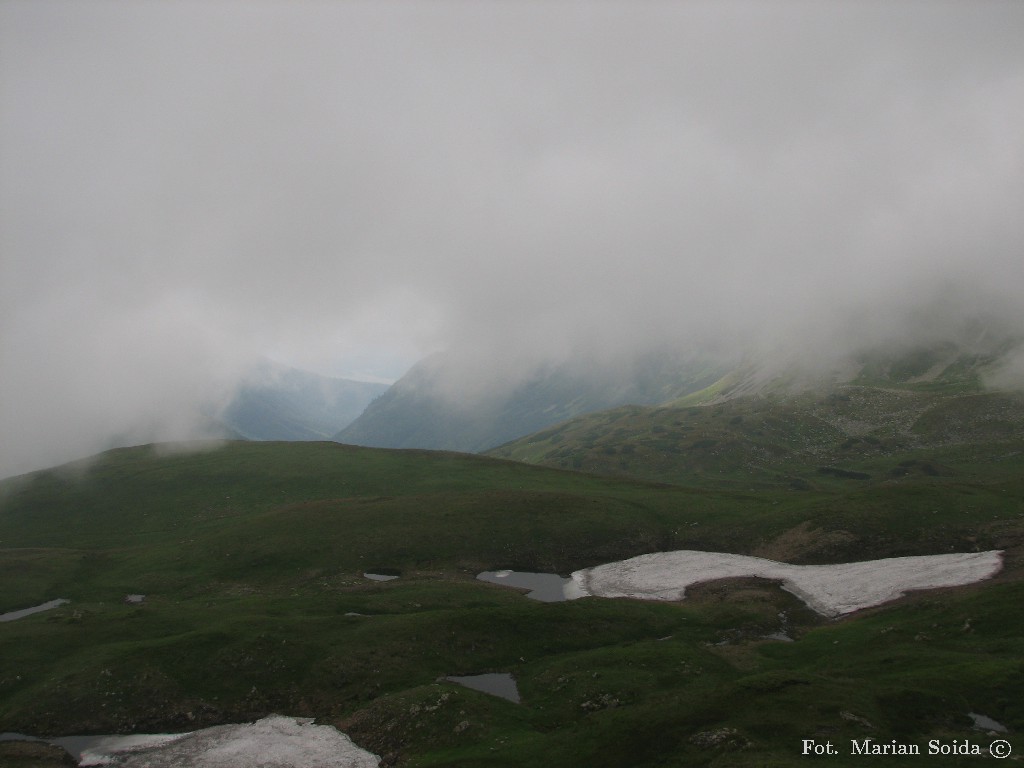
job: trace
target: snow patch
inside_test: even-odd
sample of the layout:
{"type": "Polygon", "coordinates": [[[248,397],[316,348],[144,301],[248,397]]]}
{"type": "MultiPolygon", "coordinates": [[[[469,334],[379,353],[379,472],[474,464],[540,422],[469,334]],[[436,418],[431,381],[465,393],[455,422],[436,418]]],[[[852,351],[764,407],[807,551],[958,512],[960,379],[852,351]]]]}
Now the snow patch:
{"type": "MultiPolygon", "coordinates": [[[[109,736],[100,738],[81,751],[79,766],[85,766],[114,765],[122,763],[116,756],[130,754],[161,747],[192,734],[142,734],[122,736],[109,736]]],[[[59,744],[59,739],[54,741],[59,744]]]]}
{"type": "Polygon", "coordinates": [[[82,755],[82,766],[117,765],[129,768],[179,768],[184,765],[193,768],[379,768],[379,758],[353,744],[348,737],[331,726],[313,725],[308,719],[271,715],[254,723],[218,726],[184,734],[112,737],[92,747],[82,755]]]}
{"type": "Polygon", "coordinates": [[[0,622],[14,621],[23,617],[54,608],[69,602],[67,599],[57,599],[29,608],[0,614],[0,622]]]}
{"type": "Polygon", "coordinates": [[[979,730],[992,731],[999,733],[1005,733],[1009,731],[1005,726],[991,718],[981,714],[970,712],[967,714],[973,721],[974,728],[979,730]]]}
{"type": "Polygon", "coordinates": [[[586,596],[619,597],[653,600],[682,600],[687,586],[697,583],[736,577],[757,577],[780,581],[783,588],[800,598],[812,609],[825,616],[834,617],[897,599],[908,591],[965,585],[991,577],[1002,568],[1002,551],[891,558],[843,564],[799,566],[744,555],[684,550],[649,554],[573,572],[571,585],[565,589],[568,599],[586,596]]]}

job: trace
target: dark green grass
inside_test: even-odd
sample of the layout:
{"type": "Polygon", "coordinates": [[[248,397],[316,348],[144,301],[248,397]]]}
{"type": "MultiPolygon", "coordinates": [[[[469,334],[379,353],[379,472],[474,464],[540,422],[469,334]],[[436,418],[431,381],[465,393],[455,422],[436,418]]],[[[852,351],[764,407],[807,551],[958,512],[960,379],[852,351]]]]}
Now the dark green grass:
{"type": "Polygon", "coordinates": [[[905,474],[942,473],[950,469],[934,464],[941,457],[976,468],[983,457],[1020,458],[1024,428],[1024,398],[1018,394],[956,389],[939,393],[924,390],[849,386],[822,393],[814,392],[771,397],[746,397],[705,406],[647,408],[630,406],[581,417],[489,451],[490,455],[561,468],[702,487],[819,489],[834,490],[852,477],[867,474],[869,482],[883,482],[905,474]],[[899,468],[900,462],[917,457],[917,466],[899,468]]]}
{"type": "MultiPolygon", "coordinates": [[[[458,454],[357,449],[327,444],[234,444],[203,454],[158,455],[144,448],[111,452],[80,468],[38,474],[4,483],[0,520],[0,609],[9,610],[61,596],[71,604],[0,626],[0,729],[39,733],[184,730],[279,712],[334,723],[393,764],[414,766],[741,766],[798,764],[801,739],[977,738],[966,712],[982,712],[1016,731],[1024,726],[1019,696],[1024,649],[1019,572],[1022,486],[1013,457],[997,462],[989,452],[917,455],[954,473],[911,471],[885,482],[821,481],[813,491],[685,488],[594,476],[458,454]],[[919,595],[836,622],[825,622],[773,585],[749,581],[697,587],[683,604],[591,599],[547,605],[472,578],[478,570],[509,567],[563,572],[650,551],[687,548],[752,553],[779,547],[793,560],[828,561],[1006,545],[1008,572],[989,584],[919,595]],[[482,672],[513,672],[524,699],[518,706],[438,679],[482,672]],[[378,569],[402,575],[396,582],[376,583],[360,575],[378,569]],[[782,613],[795,643],[763,640],[780,627],[782,613]],[[148,595],[142,606],[123,603],[128,592],[148,595]]],[[[876,476],[892,461],[873,455],[856,466],[876,476]]],[[[857,764],[844,755],[831,764],[857,764]]]]}
{"type": "Polygon", "coordinates": [[[0,538],[4,545],[4,567],[16,573],[28,562],[33,588],[26,598],[21,577],[0,583],[0,609],[16,608],[47,593],[82,600],[114,600],[126,593],[197,594],[221,582],[276,584],[374,569],[471,571],[502,567],[563,572],[632,555],[683,546],[748,548],[760,533],[753,527],[772,500],[727,492],[708,492],[583,475],[458,454],[358,449],[332,444],[235,444],[207,453],[160,456],[145,447],[106,453],[82,470],[63,469],[14,479],[1,485],[0,538]],[[713,531],[699,525],[712,519],[722,524],[713,531]]]}
{"type": "MultiPolygon", "coordinates": [[[[345,726],[358,742],[380,753],[397,752],[410,765],[688,765],[756,764],[769,758],[795,765],[801,740],[823,732],[835,738],[896,738],[918,742],[937,736],[973,737],[966,712],[980,711],[1015,729],[1024,727],[1018,696],[1024,647],[1019,617],[1004,618],[1022,597],[1019,583],[985,585],[962,595],[922,596],[845,621],[798,626],[796,643],[757,640],[766,612],[761,599],[675,605],[595,600],[549,605],[530,602],[508,589],[457,580],[399,581],[386,584],[168,602],[156,598],[142,606],[82,604],[6,626],[0,647],[7,669],[24,673],[15,682],[7,671],[0,682],[1,723],[24,730],[122,730],[188,729],[216,722],[251,719],[276,710],[345,726]],[[435,680],[440,676],[511,670],[518,679],[524,702],[519,706],[435,680]],[[705,747],[692,739],[723,728],[734,729],[742,747],[705,747]],[[869,729],[842,716],[845,711],[872,723],[869,729]],[[345,616],[354,609],[373,612],[363,617],[345,616]]],[[[792,599],[779,592],[777,608],[792,599]]]]}

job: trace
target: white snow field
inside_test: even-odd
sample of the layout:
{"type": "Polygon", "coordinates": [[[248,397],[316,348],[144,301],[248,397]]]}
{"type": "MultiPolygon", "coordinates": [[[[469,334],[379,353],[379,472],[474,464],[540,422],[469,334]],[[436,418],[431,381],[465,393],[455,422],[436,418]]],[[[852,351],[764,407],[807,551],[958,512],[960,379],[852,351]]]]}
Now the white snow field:
{"type": "Polygon", "coordinates": [[[81,766],[116,765],[131,768],[297,768],[379,768],[379,758],[353,744],[348,737],[331,726],[311,724],[307,719],[272,715],[253,723],[217,726],[185,734],[115,737],[105,740],[82,754],[81,766]]]}
{"type": "Polygon", "coordinates": [[[587,596],[614,597],[672,601],[684,599],[686,587],[696,583],[735,577],[757,577],[780,581],[782,588],[797,596],[816,612],[828,617],[834,617],[893,600],[912,590],[965,585],[989,578],[1002,568],[1002,551],[891,558],[843,564],[798,566],[754,557],[722,553],[683,550],[649,554],[574,572],[565,593],[569,599],[587,596]]]}

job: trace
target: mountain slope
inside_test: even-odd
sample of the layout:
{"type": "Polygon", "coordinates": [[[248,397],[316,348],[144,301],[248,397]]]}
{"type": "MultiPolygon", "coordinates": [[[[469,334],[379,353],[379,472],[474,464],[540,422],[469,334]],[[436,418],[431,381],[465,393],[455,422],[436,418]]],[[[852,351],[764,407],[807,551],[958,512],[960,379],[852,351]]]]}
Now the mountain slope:
{"type": "Polygon", "coordinates": [[[541,369],[522,382],[509,386],[499,385],[478,397],[459,397],[452,386],[451,359],[441,354],[419,363],[372,404],[355,422],[334,436],[340,442],[375,447],[426,448],[477,452],[571,417],[626,403],[649,404],[662,402],[699,389],[718,379],[724,368],[712,360],[663,355],[647,357],[624,364],[584,365],[569,362],[541,369]]]}
{"type": "Polygon", "coordinates": [[[848,384],[826,380],[794,386],[794,377],[776,378],[740,368],[703,390],[657,408],[625,407],[583,416],[490,450],[489,455],[562,468],[687,484],[777,485],[804,488],[838,478],[882,481],[944,461],[974,460],[981,455],[997,456],[1018,450],[1024,434],[1024,395],[1018,392],[985,391],[980,385],[980,373],[995,361],[989,356],[949,355],[949,349],[915,353],[911,360],[873,357],[848,374],[848,384]]]}
{"type": "Polygon", "coordinates": [[[265,361],[250,372],[230,402],[219,415],[220,421],[236,434],[251,440],[325,440],[356,419],[373,399],[388,389],[387,385],[324,376],[265,361]]]}

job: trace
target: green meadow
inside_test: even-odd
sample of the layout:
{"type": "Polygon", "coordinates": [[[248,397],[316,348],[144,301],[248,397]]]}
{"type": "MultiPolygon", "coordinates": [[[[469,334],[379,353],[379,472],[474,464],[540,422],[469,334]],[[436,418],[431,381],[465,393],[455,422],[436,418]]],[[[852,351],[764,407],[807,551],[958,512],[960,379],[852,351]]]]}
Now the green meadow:
{"type": "MultiPolygon", "coordinates": [[[[232,443],[186,452],[146,447],[114,450],[83,462],[0,483],[0,611],[16,610],[62,596],[71,603],[0,626],[0,730],[45,735],[179,731],[282,713],[336,725],[391,766],[789,766],[819,758],[831,765],[859,765],[866,758],[848,755],[850,739],[989,743],[993,738],[973,728],[968,712],[981,713],[1008,727],[1010,742],[1024,725],[1024,667],[1022,458],[1003,442],[965,449],[870,453],[844,467],[871,475],[870,481],[814,472],[805,488],[782,482],[747,488],[737,482],[697,486],[583,473],[472,455],[358,448],[331,443],[232,443]],[[504,568],[562,573],[647,552],[686,548],[751,554],[806,563],[989,549],[1006,550],[1005,569],[994,579],[973,586],[920,593],[834,622],[820,618],[775,584],[751,578],[699,585],[680,604],[598,599],[540,604],[511,589],[475,581],[476,572],[504,568]],[[444,675],[511,672],[523,698],[519,705],[443,681],[444,675]],[[804,739],[835,743],[842,754],[826,759],[802,755],[804,739]],[[900,462],[926,462],[951,472],[928,472],[900,462]],[[364,571],[398,575],[392,582],[369,581],[364,571]],[[142,604],[125,603],[127,594],[146,594],[142,604]],[[793,642],[765,638],[784,629],[793,642]]],[[[948,756],[943,765],[975,765],[978,758],[948,756]]],[[[910,766],[936,760],[924,755],[900,759],[910,766]]]]}

